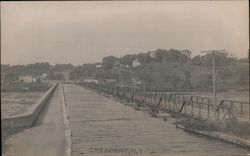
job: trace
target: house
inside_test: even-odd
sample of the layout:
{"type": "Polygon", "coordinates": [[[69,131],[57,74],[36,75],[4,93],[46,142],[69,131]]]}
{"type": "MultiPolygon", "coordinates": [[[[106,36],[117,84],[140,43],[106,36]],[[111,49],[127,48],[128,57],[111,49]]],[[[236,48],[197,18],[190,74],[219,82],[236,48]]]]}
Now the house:
{"type": "Polygon", "coordinates": [[[150,51],[149,54],[151,58],[155,58],[156,56],[156,52],[154,51],[150,51]]]}
{"type": "Polygon", "coordinates": [[[137,59],[133,60],[132,65],[133,67],[137,67],[141,65],[140,61],[136,58],[137,59]]]}
{"type": "Polygon", "coordinates": [[[134,78],[131,79],[133,84],[136,85],[142,85],[142,81],[138,79],[134,78]]]}
{"type": "Polygon", "coordinates": [[[102,66],[102,64],[96,64],[96,68],[101,68],[102,66]]]}
{"type": "Polygon", "coordinates": [[[93,78],[88,78],[90,79],[84,79],[83,82],[88,83],[93,83],[98,84],[99,83],[98,80],[97,80],[93,78]]]}
{"type": "Polygon", "coordinates": [[[40,76],[38,77],[37,78],[43,81],[48,79],[48,74],[44,73],[40,76]]]}
{"type": "Polygon", "coordinates": [[[117,79],[113,78],[108,78],[110,79],[105,79],[105,82],[108,83],[116,83],[117,81],[117,79]]]}
{"type": "Polygon", "coordinates": [[[123,68],[129,68],[129,65],[120,64],[122,65],[119,65],[123,68]]]}
{"type": "Polygon", "coordinates": [[[19,81],[21,82],[30,83],[35,82],[35,78],[29,75],[25,75],[23,76],[19,76],[19,81]]]}
{"type": "Polygon", "coordinates": [[[42,76],[42,78],[46,78],[48,76],[47,73],[43,73],[42,76]]]}
{"type": "Polygon", "coordinates": [[[32,82],[36,82],[39,78],[33,77],[32,80],[32,82]]]}

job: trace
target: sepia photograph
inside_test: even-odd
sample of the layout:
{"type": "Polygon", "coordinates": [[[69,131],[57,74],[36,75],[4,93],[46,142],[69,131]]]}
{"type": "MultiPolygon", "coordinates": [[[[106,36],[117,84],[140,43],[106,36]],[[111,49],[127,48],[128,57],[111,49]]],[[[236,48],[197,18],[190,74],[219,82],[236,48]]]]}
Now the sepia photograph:
{"type": "Polygon", "coordinates": [[[183,1],[170,1],[1,1],[1,151],[3,156],[250,156],[250,122],[249,77],[249,1],[241,0],[215,1],[211,0],[183,1]]]}

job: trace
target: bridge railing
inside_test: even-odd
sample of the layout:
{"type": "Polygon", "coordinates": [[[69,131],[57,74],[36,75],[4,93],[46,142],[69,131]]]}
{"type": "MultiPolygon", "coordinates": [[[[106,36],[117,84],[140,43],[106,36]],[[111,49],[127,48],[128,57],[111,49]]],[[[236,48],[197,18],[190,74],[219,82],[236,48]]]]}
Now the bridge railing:
{"type": "Polygon", "coordinates": [[[250,117],[249,119],[250,111],[250,103],[248,102],[237,101],[231,100],[220,100],[223,101],[223,104],[231,107],[232,111],[234,116],[242,120],[246,120],[246,121],[248,120],[249,122],[250,117]]]}
{"type": "Polygon", "coordinates": [[[240,119],[245,119],[245,120],[249,119],[249,103],[245,102],[236,101],[228,100],[216,100],[216,107],[214,104],[213,99],[206,97],[196,96],[186,93],[172,93],[164,91],[160,91],[154,90],[155,91],[146,90],[142,88],[134,87],[125,87],[106,85],[102,84],[86,83],[85,86],[113,96],[129,100],[138,104],[138,106],[147,106],[158,112],[159,110],[166,111],[194,118],[211,119],[215,120],[236,117],[240,119]]]}

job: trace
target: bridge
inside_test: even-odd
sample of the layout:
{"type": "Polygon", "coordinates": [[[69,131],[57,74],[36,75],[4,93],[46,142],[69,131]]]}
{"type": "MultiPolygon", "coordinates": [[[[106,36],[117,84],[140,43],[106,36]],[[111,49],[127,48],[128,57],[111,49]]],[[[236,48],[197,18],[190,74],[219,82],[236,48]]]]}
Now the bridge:
{"type": "Polygon", "coordinates": [[[175,114],[180,115],[187,117],[199,119],[220,120],[232,118],[236,118],[242,121],[249,122],[249,114],[250,106],[249,102],[245,102],[232,100],[226,100],[224,99],[216,101],[216,105],[214,105],[213,99],[208,97],[195,96],[191,94],[178,92],[176,93],[172,93],[160,90],[146,90],[145,88],[133,87],[123,87],[106,85],[93,83],[85,83],[84,86],[105,94],[114,96],[132,101],[136,103],[140,106],[147,106],[158,112],[160,110],[175,114]]]}
{"type": "Polygon", "coordinates": [[[206,99],[201,99],[180,94],[176,94],[168,95],[165,93],[157,91],[151,92],[144,92],[140,90],[129,90],[129,88],[116,88],[91,85],[82,87],[74,84],[59,84],[52,98],[47,104],[35,125],[11,136],[6,142],[7,148],[4,155],[9,156],[61,156],[66,155],[81,156],[104,155],[102,156],[123,155],[162,156],[169,155],[184,156],[207,155],[247,155],[250,151],[235,145],[187,132],[182,129],[177,128],[173,123],[176,119],[168,115],[167,122],[159,118],[154,118],[148,113],[134,109],[134,107],[127,106],[122,103],[106,97],[112,95],[136,102],[142,107],[147,105],[151,106],[153,112],[158,111],[165,110],[169,112],[181,114],[187,117],[200,118],[200,119],[209,118],[215,115],[219,118],[229,118],[235,114],[234,111],[239,111],[238,117],[245,118],[245,110],[241,112],[241,106],[235,110],[232,109],[234,104],[225,102],[221,103],[218,108],[214,108],[208,104],[203,106],[202,103],[206,103],[206,99]],[[105,96],[99,94],[105,93],[105,96]]]}

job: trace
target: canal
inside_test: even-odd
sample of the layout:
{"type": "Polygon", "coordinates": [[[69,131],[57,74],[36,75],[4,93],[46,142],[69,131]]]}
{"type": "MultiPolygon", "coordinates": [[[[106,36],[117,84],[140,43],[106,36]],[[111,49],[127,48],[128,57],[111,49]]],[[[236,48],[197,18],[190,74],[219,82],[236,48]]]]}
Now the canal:
{"type": "Polygon", "coordinates": [[[164,121],[158,118],[153,118],[148,114],[142,111],[138,111],[133,108],[99,95],[94,92],[72,84],[64,84],[64,88],[68,107],[70,125],[72,132],[72,156],[86,156],[97,155],[104,156],[121,155],[125,156],[129,155],[158,156],[165,156],[169,155],[180,156],[205,156],[209,155],[218,156],[224,156],[247,155],[250,151],[244,148],[213,139],[186,132],[181,129],[176,128],[176,126],[169,121],[164,121]]]}

